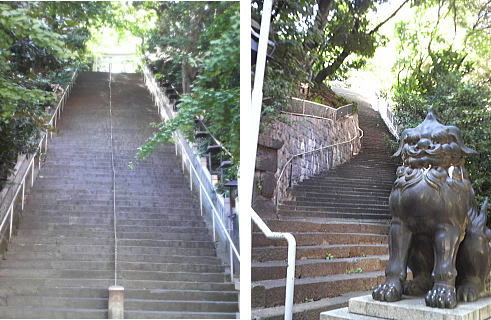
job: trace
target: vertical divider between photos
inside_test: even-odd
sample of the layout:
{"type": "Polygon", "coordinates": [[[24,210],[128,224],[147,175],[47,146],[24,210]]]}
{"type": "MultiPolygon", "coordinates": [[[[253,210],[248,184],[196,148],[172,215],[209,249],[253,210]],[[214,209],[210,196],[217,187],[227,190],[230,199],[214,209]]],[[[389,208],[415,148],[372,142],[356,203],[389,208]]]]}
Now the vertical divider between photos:
{"type": "Polygon", "coordinates": [[[290,233],[272,232],[270,229],[254,210],[252,207],[252,197],[254,170],[257,148],[258,136],[263,94],[262,92],[266,59],[267,46],[269,34],[273,0],[264,0],[256,64],[255,76],[251,102],[251,123],[253,127],[251,140],[247,146],[246,154],[253,154],[252,163],[247,163],[247,169],[246,176],[243,178],[246,198],[244,199],[246,206],[251,218],[265,236],[270,239],[282,239],[287,241],[288,245],[287,273],[286,278],[284,320],[292,320],[293,310],[294,285],[295,277],[296,242],[294,236],[290,233]]]}

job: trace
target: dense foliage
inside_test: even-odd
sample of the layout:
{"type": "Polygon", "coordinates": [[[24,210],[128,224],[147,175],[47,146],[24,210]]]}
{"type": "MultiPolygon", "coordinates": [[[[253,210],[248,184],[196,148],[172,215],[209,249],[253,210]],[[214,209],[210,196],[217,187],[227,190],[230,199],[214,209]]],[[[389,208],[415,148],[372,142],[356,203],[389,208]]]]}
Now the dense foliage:
{"type": "Polygon", "coordinates": [[[395,27],[399,42],[399,57],[396,67],[400,77],[393,87],[393,99],[396,104],[395,111],[402,128],[413,127],[424,119],[429,106],[433,106],[441,122],[450,125],[455,125],[461,128],[466,145],[480,152],[478,156],[469,157],[466,164],[480,201],[484,196],[491,196],[491,92],[487,75],[490,71],[483,68],[482,60],[489,52],[491,24],[489,20],[482,19],[483,10],[490,12],[491,6],[489,2],[479,5],[479,1],[473,2],[474,6],[462,8],[463,3],[454,0],[455,7],[447,6],[441,1],[433,5],[428,3],[418,11],[420,18],[414,22],[402,22],[395,27]],[[449,17],[455,25],[455,30],[464,34],[460,42],[456,42],[454,37],[445,35],[449,28],[441,27],[445,17],[449,17]],[[425,13],[432,9],[437,10],[437,20],[430,23],[425,19],[425,13]],[[481,39],[485,42],[475,42],[475,39],[481,39]],[[456,8],[459,15],[454,14],[456,8]]]}
{"type": "Polygon", "coordinates": [[[0,171],[0,187],[16,163],[18,154],[29,153],[34,150],[36,141],[45,124],[49,109],[56,99],[55,91],[58,86],[65,84],[74,68],[80,67],[80,62],[86,60],[85,44],[90,36],[88,28],[110,19],[111,2],[34,2],[20,1],[18,2],[0,2],[0,171]]]}
{"type": "MultiPolygon", "coordinates": [[[[379,35],[379,28],[392,18],[409,0],[401,1],[401,5],[387,17],[379,17],[375,15],[377,4],[385,1],[349,0],[307,0],[297,1],[282,0],[274,2],[271,28],[272,28],[271,38],[276,44],[274,55],[267,68],[264,88],[266,100],[266,113],[272,113],[285,103],[285,98],[295,94],[301,82],[309,84],[312,89],[312,99],[320,95],[328,105],[338,106],[334,93],[327,88],[324,82],[327,80],[343,78],[348,70],[357,69],[363,66],[367,58],[372,57],[377,47],[383,44],[386,39],[379,35]]],[[[262,0],[253,0],[253,18],[259,22],[262,9],[262,0]]]]}
{"type": "Polygon", "coordinates": [[[155,29],[151,31],[145,42],[145,51],[153,58],[148,61],[157,78],[164,77],[176,87],[181,94],[178,115],[172,120],[154,125],[159,129],[139,151],[139,158],[145,158],[159,143],[171,140],[173,132],[180,129],[190,140],[194,140],[195,120],[198,116],[204,122],[211,132],[232,153],[233,161],[237,166],[239,159],[239,83],[239,2],[223,2],[160,2],[151,6],[158,6],[156,11],[158,18],[155,29]]]}

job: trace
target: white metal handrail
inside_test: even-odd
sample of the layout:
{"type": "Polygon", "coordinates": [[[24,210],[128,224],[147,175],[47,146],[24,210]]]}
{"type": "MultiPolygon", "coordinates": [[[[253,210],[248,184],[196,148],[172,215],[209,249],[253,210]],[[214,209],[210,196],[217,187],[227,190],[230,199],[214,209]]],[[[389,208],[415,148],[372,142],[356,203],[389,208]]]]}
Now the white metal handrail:
{"type": "Polygon", "coordinates": [[[276,206],[278,206],[279,200],[279,196],[278,192],[281,180],[285,171],[287,167],[295,158],[327,149],[333,148],[336,147],[353,142],[356,139],[360,139],[360,141],[364,134],[364,133],[362,129],[358,127],[357,128],[359,134],[349,140],[325,146],[322,146],[318,148],[312,150],[299,153],[292,156],[291,156],[283,166],[279,176],[277,180],[277,183],[274,190],[275,202],[276,206]]]}
{"type": "MultiPolygon", "coordinates": [[[[381,97],[377,96],[376,105],[376,109],[379,113],[384,122],[391,133],[396,139],[399,139],[399,134],[400,130],[399,126],[396,121],[396,118],[392,111],[389,107],[389,102],[381,97]]],[[[373,109],[373,104],[372,107],[373,109]]]]}
{"type": "MultiPolygon", "coordinates": [[[[203,215],[203,199],[206,199],[212,210],[212,218],[213,240],[216,241],[216,226],[217,222],[221,230],[225,235],[229,246],[230,272],[232,282],[234,275],[234,254],[240,264],[240,255],[230,235],[229,230],[225,225],[212,197],[205,186],[205,182],[201,179],[202,167],[194,164],[200,161],[193,152],[190,152],[191,146],[180,132],[175,132],[173,135],[177,156],[178,152],[178,146],[181,152],[182,169],[185,170],[185,164],[188,163],[189,181],[191,191],[193,188],[193,177],[199,186],[200,208],[201,215],[203,215]]],[[[169,120],[175,116],[171,110],[169,100],[158,85],[148,68],[144,65],[143,71],[145,83],[155,101],[159,114],[164,120],[169,120]]]]}
{"type": "Polygon", "coordinates": [[[261,23],[257,55],[256,69],[254,75],[254,87],[252,92],[250,113],[252,129],[245,149],[241,153],[252,154],[252,160],[242,164],[245,174],[242,179],[243,186],[246,206],[252,220],[259,228],[268,239],[282,239],[286,240],[288,245],[287,268],[287,272],[285,290],[285,303],[284,320],[292,320],[293,312],[294,283],[295,277],[296,242],[294,236],[290,233],[272,232],[261,218],[257,214],[252,207],[252,199],[253,181],[256,159],[258,137],[262,103],[264,75],[272,9],[273,0],[264,0],[261,23]]]}
{"type": "MultiPolygon", "coordinates": [[[[21,212],[24,208],[25,196],[25,187],[26,177],[31,169],[31,188],[34,183],[34,174],[35,166],[34,164],[36,156],[38,157],[38,169],[41,169],[41,152],[44,141],[44,152],[47,152],[48,140],[48,131],[41,138],[38,144],[38,147],[34,153],[30,156],[29,163],[22,177],[21,182],[18,186],[8,206],[7,212],[3,214],[3,219],[0,225],[0,234],[8,218],[10,217],[9,234],[9,242],[12,236],[13,219],[15,202],[21,190],[21,212]]],[[[63,110],[76,78],[78,76],[78,72],[76,69],[71,78],[70,83],[66,86],[63,94],[49,120],[47,125],[53,127],[49,133],[50,140],[52,137],[53,129],[56,128],[57,123],[57,119],[59,119],[63,110]]]]}

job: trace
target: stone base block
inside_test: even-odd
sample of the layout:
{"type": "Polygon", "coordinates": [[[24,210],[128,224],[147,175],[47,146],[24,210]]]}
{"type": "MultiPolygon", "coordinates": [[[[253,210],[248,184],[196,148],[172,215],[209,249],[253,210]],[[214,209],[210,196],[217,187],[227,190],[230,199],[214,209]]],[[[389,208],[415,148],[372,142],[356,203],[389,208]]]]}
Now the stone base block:
{"type": "Polygon", "coordinates": [[[373,300],[371,296],[367,295],[350,299],[348,308],[339,309],[321,313],[320,320],[327,320],[353,319],[360,320],[387,319],[404,320],[408,319],[415,320],[480,320],[491,319],[491,297],[484,298],[472,303],[467,303],[459,302],[458,306],[454,309],[445,309],[431,308],[426,306],[423,298],[406,297],[401,301],[390,303],[377,301],[373,300]]]}

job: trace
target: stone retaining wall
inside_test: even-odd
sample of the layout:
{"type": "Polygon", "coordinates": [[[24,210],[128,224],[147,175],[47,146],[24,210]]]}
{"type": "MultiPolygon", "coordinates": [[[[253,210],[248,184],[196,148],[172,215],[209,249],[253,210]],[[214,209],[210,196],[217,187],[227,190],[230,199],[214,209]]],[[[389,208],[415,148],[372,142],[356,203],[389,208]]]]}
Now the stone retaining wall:
{"type": "MultiPolygon", "coordinates": [[[[276,185],[282,169],[287,162],[293,155],[317,149],[329,145],[347,141],[359,136],[358,123],[358,114],[353,114],[337,120],[308,117],[288,114],[285,121],[275,121],[259,136],[255,175],[255,197],[254,201],[256,209],[262,213],[271,212],[274,208],[274,195],[276,185]]],[[[287,165],[279,183],[278,190],[279,198],[283,200],[288,199],[288,189],[290,177],[292,185],[325,171],[350,160],[353,155],[358,153],[361,147],[360,139],[356,138],[352,142],[295,158],[292,163],[287,165]]]]}

